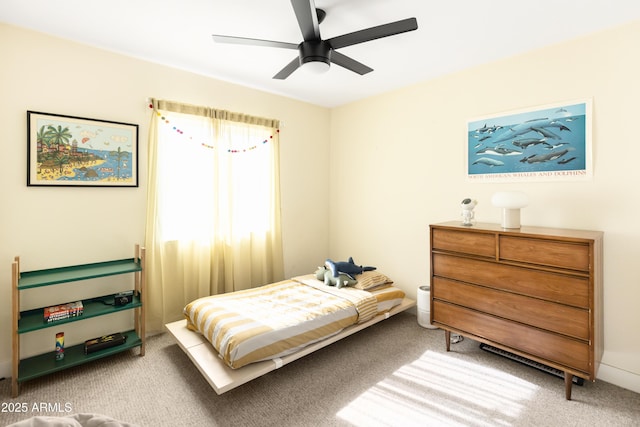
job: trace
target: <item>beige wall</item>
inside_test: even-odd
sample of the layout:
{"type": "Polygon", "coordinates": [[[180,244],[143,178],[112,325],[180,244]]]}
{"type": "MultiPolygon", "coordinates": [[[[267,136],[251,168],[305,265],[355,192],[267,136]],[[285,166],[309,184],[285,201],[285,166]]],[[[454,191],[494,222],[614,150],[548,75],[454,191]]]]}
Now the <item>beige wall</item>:
{"type": "Polygon", "coordinates": [[[640,35],[640,22],[620,28],[419,84],[332,110],[331,147],[332,170],[331,185],[333,202],[342,208],[330,210],[330,253],[337,258],[357,256],[357,262],[379,266],[411,295],[416,296],[416,287],[429,282],[428,227],[430,223],[459,219],[461,200],[466,197],[477,198],[476,218],[480,221],[499,222],[500,211],[491,205],[490,196],[498,190],[522,190],[530,196],[530,205],[522,211],[522,224],[600,230],[604,231],[604,284],[605,354],[598,377],[640,392],[640,339],[637,332],[640,321],[640,273],[635,264],[640,257],[640,201],[638,197],[640,142],[638,135],[638,101],[640,97],[640,51],[636,48],[640,35]],[[466,182],[465,177],[464,152],[466,137],[466,120],[509,110],[584,98],[593,98],[593,179],[586,182],[545,182],[488,184],[466,182]]]}
{"type": "Polygon", "coordinates": [[[640,150],[636,128],[640,55],[633,41],[640,38],[640,23],[427,82],[331,110],[318,107],[0,24],[0,80],[3,166],[0,170],[4,195],[0,213],[0,355],[0,375],[9,375],[10,345],[10,262],[16,254],[22,257],[24,270],[131,256],[132,246],[144,239],[146,137],[150,112],[144,103],[147,97],[164,98],[282,119],[281,152],[285,262],[286,276],[305,273],[328,255],[337,260],[353,255],[359,263],[376,265],[414,298],[417,286],[428,283],[428,224],[458,218],[460,201],[466,196],[478,199],[477,220],[498,222],[500,213],[489,204],[492,192],[511,188],[527,192],[532,202],[522,213],[523,224],[604,230],[605,236],[605,354],[599,378],[640,392],[640,342],[635,331],[640,323],[640,280],[633,264],[640,252],[637,245],[640,224],[635,217],[640,207],[634,189],[640,174],[636,165],[640,150]],[[464,177],[463,152],[467,119],[503,111],[592,96],[594,111],[594,178],[587,182],[505,184],[468,183],[464,177]],[[140,189],[26,188],[26,113],[27,109],[140,124],[140,189]]]}
{"type": "MultiPolygon", "coordinates": [[[[328,250],[328,164],[329,113],[327,109],[204,77],[5,25],[0,24],[0,116],[2,124],[0,181],[2,185],[0,215],[0,376],[10,376],[11,341],[10,337],[11,263],[15,255],[21,256],[22,271],[132,257],[135,242],[144,243],[148,126],[151,112],[146,103],[148,97],[173,100],[279,119],[284,123],[281,132],[281,180],[285,275],[290,276],[310,272],[326,258],[328,250]],[[26,110],[39,111],[139,124],[140,188],[46,188],[26,186],[26,110]]],[[[111,320],[100,319],[96,326],[87,321],[64,326],[68,344],[92,337],[74,329],[96,327],[95,335],[112,332],[111,320]]],[[[48,350],[53,344],[56,330],[50,327],[33,340],[30,336],[22,346],[28,353],[48,350]]],[[[45,289],[63,302],[77,299],[80,285],[68,288],[56,287],[45,289]]],[[[32,294],[25,299],[35,300],[38,296],[32,294]]]]}

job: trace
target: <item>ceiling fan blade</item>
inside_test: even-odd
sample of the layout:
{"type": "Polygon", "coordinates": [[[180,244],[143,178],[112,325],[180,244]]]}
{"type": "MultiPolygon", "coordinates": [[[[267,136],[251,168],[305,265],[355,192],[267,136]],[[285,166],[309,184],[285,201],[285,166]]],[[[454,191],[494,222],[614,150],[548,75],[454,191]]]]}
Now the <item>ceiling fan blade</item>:
{"type": "Polygon", "coordinates": [[[219,43],[236,44],[258,46],[262,46],[293,49],[298,49],[298,45],[291,43],[257,39],[239,37],[219,35],[212,35],[214,41],[219,43]]]}
{"type": "Polygon", "coordinates": [[[277,79],[284,80],[290,75],[297,69],[300,67],[300,61],[299,57],[297,57],[293,60],[275,75],[274,74],[273,79],[277,79]]]}
{"type": "Polygon", "coordinates": [[[292,5],[302,33],[304,41],[320,40],[319,24],[316,11],[314,0],[291,0],[292,5]]]}
{"type": "Polygon", "coordinates": [[[416,18],[409,18],[406,19],[354,32],[331,38],[327,40],[331,45],[333,49],[338,49],[344,47],[349,46],[368,41],[377,39],[410,31],[416,30],[418,27],[416,18]]]}
{"type": "Polygon", "coordinates": [[[358,74],[363,75],[372,71],[373,69],[349,57],[334,50],[331,54],[331,62],[343,67],[358,74]]]}

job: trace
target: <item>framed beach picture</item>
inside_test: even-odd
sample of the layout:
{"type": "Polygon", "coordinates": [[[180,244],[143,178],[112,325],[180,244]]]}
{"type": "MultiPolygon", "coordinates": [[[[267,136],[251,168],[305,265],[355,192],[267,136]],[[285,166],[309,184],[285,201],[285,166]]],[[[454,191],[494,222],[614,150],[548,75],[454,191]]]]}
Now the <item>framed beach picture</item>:
{"type": "Polygon", "coordinates": [[[466,172],[468,180],[475,182],[558,181],[592,179],[592,147],[591,100],[578,101],[553,104],[472,119],[467,122],[465,160],[466,172]]]}
{"type": "Polygon", "coordinates": [[[27,111],[27,186],[83,186],[106,187],[138,187],[138,125],[125,123],[30,111],[27,111]]]}

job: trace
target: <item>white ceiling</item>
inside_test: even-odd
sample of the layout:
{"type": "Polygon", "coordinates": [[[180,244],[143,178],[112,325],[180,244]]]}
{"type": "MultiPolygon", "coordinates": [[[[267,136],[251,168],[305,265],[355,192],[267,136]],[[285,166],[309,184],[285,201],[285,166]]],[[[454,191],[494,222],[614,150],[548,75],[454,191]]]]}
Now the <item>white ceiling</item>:
{"type": "Polygon", "coordinates": [[[0,21],[105,49],[324,106],[333,107],[422,81],[640,19],[640,0],[536,0],[528,1],[502,0],[316,0],[316,7],[324,9],[328,15],[320,27],[323,39],[410,17],[417,17],[419,30],[340,49],[340,52],[375,69],[371,73],[361,76],[335,65],[324,75],[312,75],[299,68],[287,80],[272,80],[273,75],[298,55],[295,50],[213,43],[211,33],[296,43],[303,41],[290,0],[116,0],[102,1],[76,0],[0,0],[0,21]]]}

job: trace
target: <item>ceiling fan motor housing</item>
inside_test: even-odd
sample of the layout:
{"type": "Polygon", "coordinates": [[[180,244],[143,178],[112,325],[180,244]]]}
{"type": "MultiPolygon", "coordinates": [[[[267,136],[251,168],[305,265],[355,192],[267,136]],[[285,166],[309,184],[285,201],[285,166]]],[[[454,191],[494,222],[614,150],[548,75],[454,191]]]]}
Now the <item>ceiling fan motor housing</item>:
{"type": "Polygon", "coordinates": [[[331,61],[331,53],[332,49],[330,44],[322,40],[312,41],[304,41],[298,45],[300,65],[311,62],[323,62],[329,65],[331,61]]]}

